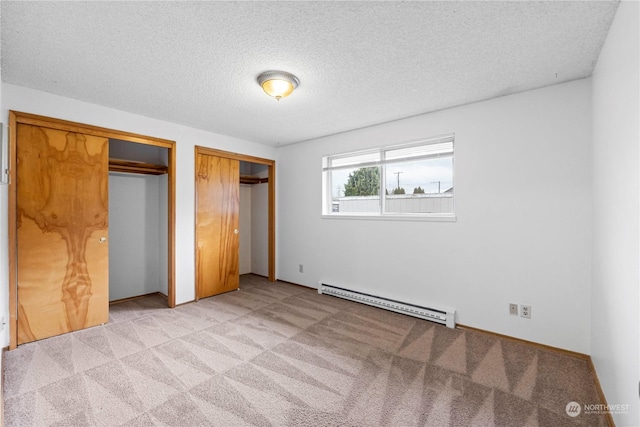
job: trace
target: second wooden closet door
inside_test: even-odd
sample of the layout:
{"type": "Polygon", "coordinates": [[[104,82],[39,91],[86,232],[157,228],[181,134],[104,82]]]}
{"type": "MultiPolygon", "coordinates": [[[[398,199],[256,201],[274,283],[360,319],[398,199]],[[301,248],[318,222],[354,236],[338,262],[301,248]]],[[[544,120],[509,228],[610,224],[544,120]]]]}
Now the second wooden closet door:
{"type": "Polygon", "coordinates": [[[198,153],[196,157],[196,298],[203,298],[237,289],[239,284],[239,161],[232,159],[198,153]]]}

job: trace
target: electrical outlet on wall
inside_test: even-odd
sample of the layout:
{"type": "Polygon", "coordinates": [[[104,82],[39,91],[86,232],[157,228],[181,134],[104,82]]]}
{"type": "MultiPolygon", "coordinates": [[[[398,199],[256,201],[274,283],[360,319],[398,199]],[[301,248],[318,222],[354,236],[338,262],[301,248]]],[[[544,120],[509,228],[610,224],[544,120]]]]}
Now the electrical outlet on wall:
{"type": "Polygon", "coordinates": [[[518,314],[518,305],[514,303],[509,303],[509,314],[512,315],[517,316],[518,314]]]}
{"type": "Polygon", "coordinates": [[[304,271],[304,269],[303,264],[299,264],[299,273],[303,273],[304,271]]]}
{"type": "Polygon", "coordinates": [[[525,305],[521,305],[520,307],[521,313],[521,317],[527,318],[531,318],[531,306],[525,305]]]}

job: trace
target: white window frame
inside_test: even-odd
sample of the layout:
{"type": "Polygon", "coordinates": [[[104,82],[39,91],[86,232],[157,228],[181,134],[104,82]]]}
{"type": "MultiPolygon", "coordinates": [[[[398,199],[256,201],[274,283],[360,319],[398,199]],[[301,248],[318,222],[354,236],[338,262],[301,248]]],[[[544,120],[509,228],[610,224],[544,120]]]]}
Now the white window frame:
{"type": "Polygon", "coordinates": [[[443,135],[365,150],[323,156],[322,171],[322,219],[352,219],[381,220],[448,221],[456,221],[455,206],[455,189],[453,197],[453,213],[387,213],[385,208],[386,200],[385,194],[386,180],[386,164],[441,157],[451,157],[453,165],[452,178],[455,184],[455,133],[443,135]],[[330,171],[355,167],[360,168],[373,166],[380,167],[380,204],[378,212],[333,212],[332,175],[330,171]],[[446,143],[451,143],[450,154],[421,155],[395,158],[391,160],[386,159],[387,153],[397,150],[446,143]],[[377,154],[377,159],[356,163],[348,163],[337,166],[333,164],[336,160],[352,158],[359,156],[370,157],[377,154]]]}

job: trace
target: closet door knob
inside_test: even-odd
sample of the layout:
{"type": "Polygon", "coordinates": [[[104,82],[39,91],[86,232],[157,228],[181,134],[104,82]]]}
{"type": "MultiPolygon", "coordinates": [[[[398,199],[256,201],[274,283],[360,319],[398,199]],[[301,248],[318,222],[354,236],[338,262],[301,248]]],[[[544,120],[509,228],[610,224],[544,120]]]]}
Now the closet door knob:
{"type": "Polygon", "coordinates": [[[99,242],[102,243],[106,242],[107,238],[105,237],[100,237],[99,242]]]}
{"type": "Polygon", "coordinates": [[[236,228],[235,230],[234,228],[234,234],[238,234],[239,232],[240,231],[236,228]]]}

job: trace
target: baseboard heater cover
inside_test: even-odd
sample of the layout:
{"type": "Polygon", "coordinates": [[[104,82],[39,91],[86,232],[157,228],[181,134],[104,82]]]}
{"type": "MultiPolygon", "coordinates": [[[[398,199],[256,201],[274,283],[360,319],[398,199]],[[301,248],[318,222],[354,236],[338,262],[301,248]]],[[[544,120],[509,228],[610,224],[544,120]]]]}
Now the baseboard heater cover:
{"type": "Polygon", "coordinates": [[[455,310],[428,308],[368,294],[343,288],[322,283],[318,286],[318,293],[329,295],[361,303],[380,308],[423,319],[446,325],[448,328],[455,328],[455,310]]]}

